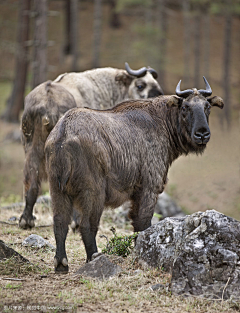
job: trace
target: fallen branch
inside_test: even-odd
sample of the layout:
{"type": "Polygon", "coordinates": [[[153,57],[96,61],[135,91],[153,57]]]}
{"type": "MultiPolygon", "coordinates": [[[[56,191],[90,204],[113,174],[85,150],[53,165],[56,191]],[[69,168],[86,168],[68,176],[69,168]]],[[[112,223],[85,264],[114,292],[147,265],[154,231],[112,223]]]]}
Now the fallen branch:
{"type": "Polygon", "coordinates": [[[5,224],[13,226],[18,226],[18,223],[11,223],[3,221],[0,221],[0,224],[5,224]]]}
{"type": "Polygon", "coordinates": [[[229,277],[225,286],[223,290],[222,297],[222,302],[223,300],[225,290],[227,287],[231,277],[229,277]]]}
{"type": "Polygon", "coordinates": [[[18,281],[26,281],[26,279],[12,278],[2,278],[0,279],[5,280],[18,281]]]}

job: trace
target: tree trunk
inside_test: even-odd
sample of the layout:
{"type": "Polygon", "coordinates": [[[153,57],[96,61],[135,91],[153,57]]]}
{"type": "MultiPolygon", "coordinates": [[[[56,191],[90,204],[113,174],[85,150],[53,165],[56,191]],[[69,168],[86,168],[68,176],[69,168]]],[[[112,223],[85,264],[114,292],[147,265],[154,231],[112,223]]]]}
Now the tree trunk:
{"type": "Polygon", "coordinates": [[[34,88],[38,85],[45,81],[47,77],[47,0],[34,0],[35,23],[34,34],[34,43],[33,62],[32,67],[33,65],[33,73],[32,88],[34,88]]]}
{"type": "Polygon", "coordinates": [[[28,60],[28,48],[26,42],[29,37],[29,15],[31,0],[20,0],[19,5],[18,29],[17,34],[17,47],[16,58],[15,75],[12,92],[7,102],[7,107],[5,111],[2,116],[3,119],[10,122],[19,122],[19,117],[20,113],[24,106],[24,99],[26,80],[27,76],[28,60]]]}
{"type": "Polygon", "coordinates": [[[191,39],[190,20],[190,5],[189,0],[184,0],[182,4],[184,21],[184,66],[183,81],[185,86],[188,86],[185,88],[189,88],[190,80],[190,74],[191,76],[190,69],[190,51],[191,45],[190,47],[191,39]]]}
{"type": "Polygon", "coordinates": [[[224,90],[224,99],[225,101],[224,116],[226,120],[228,128],[229,126],[230,128],[230,104],[231,100],[230,93],[230,70],[231,50],[231,39],[232,21],[232,17],[230,13],[227,13],[225,17],[225,34],[224,45],[223,66],[223,79],[222,83],[224,90]]]}
{"type": "Polygon", "coordinates": [[[109,23],[112,28],[119,28],[121,27],[121,23],[119,13],[117,12],[116,11],[117,0],[109,0],[110,8],[110,19],[109,23]]]}
{"type": "Polygon", "coordinates": [[[65,17],[65,42],[64,51],[63,51],[65,55],[73,54],[72,53],[71,40],[71,13],[70,9],[71,5],[70,1],[72,0],[65,0],[65,7],[64,11],[65,17]]]}
{"type": "Polygon", "coordinates": [[[194,56],[195,60],[194,71],[194,87],[198,89],[199,87],[200,89],[200,59],[201,41],[201,17],[200,12],[197,8],[196,14],[194,20],[195,25],[194,26],[194,56]]]}
{"type": "Polygon", "coordinates": [[[101,34],[102,14],[102,0],[94,0],[94,17],[93,36],[93,67],[96,68],[100,66],[100,54],[101,38],[101,34]]]}
{"type": "Polygon", "coordinates": [[[70,0],[71,5],[70,10],[71,18],[71,22],[70,26],[71,30],[70,36],[71,40],[71,50],[73,58],[72,63],[72,71],[78,71],[77,60],[78,62],[78,45],[79,41],[78,34],[78,0],[70,0]]]}
{"type": "Polygon", "coordinates": [[[160,36],[159,41],[159,69],[158,67],[159,78],[160,84],[163,89],[165,94],[167,93],[166,86],[166,71],[165,73],[166,60],[167,36],[167,27],[168,29],[167,20],[167,14],[165,4],[165,0],[158,0],[157,5],[157,6],[159,21],[160,36]]]}
{"type": "Polygon", "coordinates": [[[158,67],[158,60],[154,60],[154,58],[151,52],[150,50],[149,52],[149,44],[153,41],[151,41],[153,37],[149,31],[151,31],[152,28],[153,30],[153,4],[151,0],[150,0],[148,5],[145,7],[144,14],[145,31],[142,31],[142,40],[144,41],[144,45],[145,47],[143,55],[144,55],[144,65],[147,66],[153,66],[157,65],[158,67]]]}
{"type": "Polygon", "coordinates": [[[208,9],[204,12],[204,35],[203,54],[203,62],[204,62],[203,66],[204,72],[204,76],[208,79],[209,79],[210,71],[210,61],[209,63],[210,55],[210,42],[211,44],[210,37],[210,17],[208,9]]]}

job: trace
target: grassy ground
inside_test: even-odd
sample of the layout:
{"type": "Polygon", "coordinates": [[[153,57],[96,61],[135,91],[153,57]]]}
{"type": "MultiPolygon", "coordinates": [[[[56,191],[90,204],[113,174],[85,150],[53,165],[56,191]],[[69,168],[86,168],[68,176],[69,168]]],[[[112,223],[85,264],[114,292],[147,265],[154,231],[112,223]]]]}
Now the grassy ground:
{"type": "MultiPolygon", "coordinates": [[[[122,267],[123,272],[117,276],[105,281],[100,281],[74,274],[78,268],[85,264],[85,252],[78,234],[74,234],[70,231],[68,235],[66,246],[69,261],[70,271],[67,275],[56,275],[53,271],[53,263],[54,251],[47,249],[37,249],[21,246],[22,241],[32,233],[36,233],[55,245],[52,227],[40,227],[30,231],[19,229],[16,225],[1,224],[1,239],[6,242],[14,249],[30,261],[31,265],[22,265],[11,260],[0,261],[0,312],[18,311],[27,312],[34,312],[35,307],[38,312],[52,312],[109,312],[217,312],[235,312],[239,310],[240,304],[229,301],[211,301],[194,297],[187,298],[171,295],[169,287],[170,275],[159,270],[142,270],[131,255],[126,258],[109,256],[112,261],[122,267]],[[154,291],[151,287],[157,284],[162,285],[160,289],[154,291]]],[[[110,227],[114,224],[112,211],[106,211],[103,217],[97,239],[100,249],[105,246],[105,239],[100,237],[101,233],[111,238],[110,227]]],[[[39,206],[37,211],[40,217],[36,225],[47,225],[51,213],[48,208],[39,206]]],[[[12,216],[20,214],[21,210],[1,209],[1,220],[6,221],[12,216]]],[[[130,225],[125,226],[118,224],[116,228],[118,234],[131,234],[130,225]]]]}

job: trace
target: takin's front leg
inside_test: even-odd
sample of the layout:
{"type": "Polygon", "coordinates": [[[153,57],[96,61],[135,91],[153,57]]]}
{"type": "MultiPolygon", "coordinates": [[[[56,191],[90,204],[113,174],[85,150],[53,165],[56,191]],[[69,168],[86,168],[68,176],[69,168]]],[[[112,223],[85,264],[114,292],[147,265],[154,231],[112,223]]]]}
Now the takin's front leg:
{"type": "Polygon", "coordinates": [[[133,219],[132,220],[132,224],[134,228],[134,232],[139,232],[144,230],[151,226],[151,222],[154,212],[155,205],[157,201],[157,195],[151,192],[139,192],[135,194],[134,194],[131,199],[132,203],[129,213],[129,218],[133,219]]]}
{"type": "Polygon", "coordinates": [[[82,212],[82,218],[79,229],[80,229],[81,236],[84,244],[87,256],[86,262],[90,262],[92,259],[92,255],[97,252],[98,252],[96,241],[96,236],[101,216],[103,210],[103,206],[99,209],[96,208],[96,206],[91,210],[89,209],[82,212]]]}

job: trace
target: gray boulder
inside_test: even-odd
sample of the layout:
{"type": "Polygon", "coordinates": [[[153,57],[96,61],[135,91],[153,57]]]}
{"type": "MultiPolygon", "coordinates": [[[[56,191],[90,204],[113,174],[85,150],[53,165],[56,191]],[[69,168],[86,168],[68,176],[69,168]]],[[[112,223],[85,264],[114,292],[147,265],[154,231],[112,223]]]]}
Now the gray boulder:
{"type": "Polygon", "coordinates": [[[24,239],[24,241],[22,243],[23,246],[28,246],[32,247],[37,248],[49,247],[50,249],[55,250],[55,247],[46,240],[40,236],[39,235],[31,234],[31,235],[24,239]]]}
{"type": "Polygon", "coordinates": [[[182,210],[177,204],[166,192],[161,192],[163,193],[159,194],[157,202],[155,206],[154,212],[161,215],[161,220],[167,217],[181,217],[185,216],[185,214],[182,210]]]}
{"type": "Polygon", "coordinates": [[[172,272],[171,287],[172,294],[196,295],[213,298],[227,299],[229,298],[240,299],[240,222],[239,222],[216,211],[211,210],[204,212],[198,212],[191,215],[179,218],[167,218],[144,231],[139,234],[136,242],[135,251],[140,262],[146,267],[156,267],[163,268],[168,271],[172,272]]]}
{"type": "Polygon", "coordinates": [[[79,269],[76,273],[76,274],[80,274],[84,276],[96,278],[101,279],[107,279],[111,277],[116,275],[122,271],[121,267],[111,262],[106,255],[101,254],[92,261],[88,263],[87,263],[79,269]]]}

